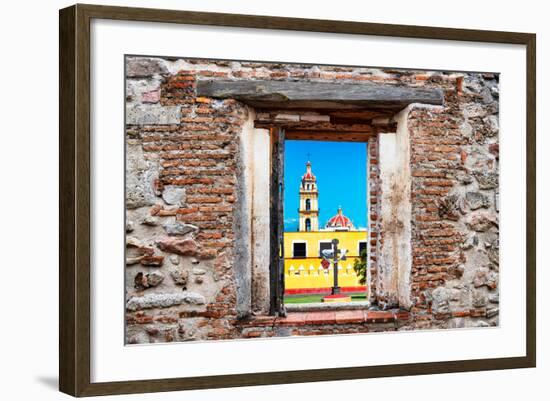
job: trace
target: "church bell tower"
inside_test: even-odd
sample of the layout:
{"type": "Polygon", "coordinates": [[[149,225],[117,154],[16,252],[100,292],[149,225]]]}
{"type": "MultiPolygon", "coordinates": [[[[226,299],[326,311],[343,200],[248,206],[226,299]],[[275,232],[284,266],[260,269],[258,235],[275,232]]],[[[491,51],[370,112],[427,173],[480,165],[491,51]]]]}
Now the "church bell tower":
{"type": "Polygon", "coordinates": [[[318,217],[319,213],[318,200],[318,191],[316,179],[311,170],[311,164],[308,160],[306,164],[306,172],[302,177],[299,192],[299,231],[319,231],[318,217]]]}

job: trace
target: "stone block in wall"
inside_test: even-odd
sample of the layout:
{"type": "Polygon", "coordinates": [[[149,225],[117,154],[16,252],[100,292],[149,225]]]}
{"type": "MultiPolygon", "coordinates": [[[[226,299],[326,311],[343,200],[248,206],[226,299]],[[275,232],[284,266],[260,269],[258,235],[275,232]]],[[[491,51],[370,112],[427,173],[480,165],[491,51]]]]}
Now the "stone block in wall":
{"type": "Polygon", "coordinates": [[[157,103],[160,101],[160,87],[162,80],[157,78],[149,78],[143,79],[126,79],[126,99],[127,103],[148,103],[146,104],[157,103]]]}
{"type": "Polygon", "coordinates": [[[153,205],[157,202],[157,198],[154,187],[154,183],[158,176],[158,164],[151,160],[145,160],[141,144],[133,144],[127,143],[126,150],[126,208],[133,209],[140,207],[153,205]]]}
{"type": "Polygon", "coordinates": [[[494,227],[498,227],[498,223],[495,216],[490,213],[481,212],[477,212],[474,214],[469,215],[466,221],[466,225],[468,228],[477,232],[484,232],[494,227]]]}
{"type": "Polygon", "coordinates": [[[473,172],[478,184],[480,189],[494,189],[498,188],[499,183],[498,178],[498,173],[495,173],[483,171],[473,172]]]}
{"type": "Polygon", "coordinates": [[[184,291],[180,293],[156,294],[158,293],[148,294],[143,296],[130,298],[126,304],[126,308],[128,311],[132,311],[155,308],[163,308],[185,304],[190,305],[205,305],[205,298],[201,294],[184,291]]]}
{"type": "Polygon", "coordinates": [[[481,208],[487,208],[489,207],[491,203],[489,197],[479,192],[478,192],[471,191],[466,193],[466,200],[470,209],[475,210],[481,208]]]}
{"type": "Polygon", "coordinates": [[[165,185],[162,193],[162,197],[165,202],[169,205],[175,205],[182,206],[185,201],[185,188],[177,186],[169,185],[165,185]]]}
{"type": "Polygon", "coordinates": [[[151,58],[128,58],[126,65],[126,76],[134,78],[150,77],[156,75],[161,75],[166,74],[169,72],[163,60],[151,58]]]}
{"type": "Polygon", "coordinates": [[[181,115],[180,106],[163,106],[155,104],[142,104],[138,105],[127,105],[126,110],[126,124],[131,125],[165,125],[178,124],[180,123],[181,115]]]}
{"type": "Polygon", "coordinates": [[[432,310],[434,314],[444,314],[449,313],[449,301],[451,296],[451,292],[448,288],[439,287],[433,291],[431,295],[432,299],[432,310]]]}
{"type": "Polygon", "coordinates": [[[134,287],[141,290],[152,287],[158,286],[164,279],[164,275],[157,271],[145,274],[142,272],[138,272],[134,280],[134,287]]]}

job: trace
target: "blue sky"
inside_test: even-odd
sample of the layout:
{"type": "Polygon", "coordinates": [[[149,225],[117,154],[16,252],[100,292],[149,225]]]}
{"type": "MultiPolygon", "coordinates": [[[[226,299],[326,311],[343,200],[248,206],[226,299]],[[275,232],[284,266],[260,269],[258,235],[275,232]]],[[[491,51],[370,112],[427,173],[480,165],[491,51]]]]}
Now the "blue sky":
{"type": "Polygon", "coordinates": [[[312,171],[317,179],[319,194],[319,206],[320,210],[319,227],[324,227],[329,218],[336,214],[338,206],[342,206],[344,214],[351,219],[356,228],[367,228],[366,198],[366,167],[367,155],[365,143],[312,141],[302,141],[286,140],[285,145],[285,166],[284,177],[285,181],[284,208],[285,231],[296,231],[298,227],[299,187],[301,178],[306,170],[305,164],[309,158],[312,164],[312,171]]]}

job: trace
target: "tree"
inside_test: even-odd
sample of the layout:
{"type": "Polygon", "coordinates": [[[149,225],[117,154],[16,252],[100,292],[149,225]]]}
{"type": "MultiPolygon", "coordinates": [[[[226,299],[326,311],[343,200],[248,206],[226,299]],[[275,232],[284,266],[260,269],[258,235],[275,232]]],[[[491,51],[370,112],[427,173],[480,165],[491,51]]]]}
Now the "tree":
{"type": "Polygon", "coordinates": [[[361,285],[365,285],[366,283],[367,265],[367,252],[365,248],[361,253],[360,257],[356,259],[355,259],[353,267],[359,279],[359,281],[361,285]]]}

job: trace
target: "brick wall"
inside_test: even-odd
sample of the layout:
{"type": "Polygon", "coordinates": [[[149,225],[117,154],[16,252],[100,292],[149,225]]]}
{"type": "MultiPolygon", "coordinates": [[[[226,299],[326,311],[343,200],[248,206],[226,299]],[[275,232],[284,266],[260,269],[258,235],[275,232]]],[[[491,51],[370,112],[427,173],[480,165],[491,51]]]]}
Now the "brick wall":
{"type": "MultiPolygon", "coordinates": [[[[446,104],[442,107],[411,107],[408,123],[411,138],[412,252],[411,294],[412,300],[411,316],[399,329],[493,325],[498,323],[498,206],[495,202],[498,189],[498,76],[487,74],[461,74],[380,69],[198,60],[173,60],[133,57],[126,62],[126,160],[127,252],[126,257],[127,343],[137,343],[233,338],[243,336],[243,327],[250,323],[237,318],[239,279],[235,265],[241,247],[236,245],[244,200],[239,185],[244,169],[239,137],[251,111],[238,101],[196,97],[195,87],[198,79],[254,79],[371,82],[403,86],[445,88],[446,104]]],[[[379,209],[380,189],[377,165],[377,138],[374,130],[369,143],[371,301],[376,302],[377,253],[385,234],[379,231],[379,209]]],[[[341,326],[329,326],[333,334],[341,326]]]]}
{"type": "Polygon", "coordinates": [[[412,111],[409,118],[409,131],[411,135],[411,150],[413,213],[413,238],[412,297],[419,327],[449,327],[498,325],[498,251],[498,165],[498,76],[491,74],[470,74],[453,82],[443,83],[446,88],[446,108],[417,108],[412,111]]]}
{"type": "Polygon", "coordinates": [[[379,252],[379,247],[383,241],[383,234],[380,230],[380,208],[381,192],[379,168],[378,164],[379,148],[378,137],[373,137],[368,144],[368,157],[369,171],[368,175],[369,207],[369,235],[368,268],[367,280],[369,287],[368,291],[369,297],[369,301],[373,303],[377,302],[377,273],[378,271],[377,256],[379,252]]]}

